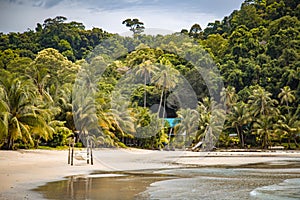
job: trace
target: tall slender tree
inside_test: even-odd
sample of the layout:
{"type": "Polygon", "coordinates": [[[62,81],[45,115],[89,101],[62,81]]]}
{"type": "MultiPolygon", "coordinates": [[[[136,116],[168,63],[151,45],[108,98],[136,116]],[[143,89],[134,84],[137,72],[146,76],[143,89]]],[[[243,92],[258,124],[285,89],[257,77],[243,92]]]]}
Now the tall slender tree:
{"type": "Polygon", "coordinates": [[[296,98],[294,95],[294,91],[289,88],[291,87],[287,86],[284,86],[286,87],[281,88],[281,92],[278,95],[279,99],[280,97],[280,102],[281,104],[285,104],[288,112],[289,114],[289,103],[295,102],[296,98]]]}
{"type": "Polygon", "coordinates": [[[133,32],[134,36],[135,35],[142,33],[144,30],[145,29],[144,24],[143,22],[139,21],[140,20],[135,18],[133,19],[127,19],[122,22],[122,24],[125,24],[127,28],[128,27],[130,28],[129,30],[133,32]]]}
{"type": "Polygon", "coordinates": [[[160,70],[153,78],[152,82],[154,82],[161,90],[160,102],[158,110],[158,114],[160,114],[162,105],[164,105],[164,108],[162,117],[163,117],[164,119],[165,115],[166,95],[168,90],[175,88],[179,80],[179,72],[173,68],[171,62],[167,60],[161,60],[160,63],[160,70]],[[163,99],[164,96],[164,101],[163,99]]]}
{"type": "Polygon", "coordinates": [[[146,104],[147,98],[147,94],[146,87],[148,82],[151,82],[151,74],[154,75],[158,69],[150,60],[147,60],[145,61],[139,65],[137,71],[136,70],[136,75],[140,75],[143,76],[144,80],[144,108],[146,108],[147,102],[146,104]]]}
{"type": "Polygon", "coordinates": [[[225,103],[227,113],[230,112],[230,111],[232,107],[237,101],[238,96],[237,95],[234,87],[230,86],[226,87],[228,88],[223,88],[221,92],[221,97],[222,97],[221,101],[225,103]]]}
{"type": "Polygon", "coordinates": [[[274,135],[273,121],[272,116],[268,116],[265,115],[261,116],[253,123],[253,128],[254,134],[257,134],[261,143],[262,150],[263,149],[269,148],[267,147],[270,146],[270,139],[275,136],[274,135]]]}
{"type": "Polygon", "coordinates": [[[244,148],[245,142],[245,140],[243,126],[248,124],[251,120],[250,113],[248,107],[248,105],[242,102],[237,102],[239,103],[234,104],[232,108],[232,110],[229,115],[228,121],[230,122],[230,127],[231,127],[235,128],[239,139],[241,149],[242,148],[244,148]]]}
{"type": "Polygon", "coordinates": [[[260,86],[256,87],[258,88],[253,89],[252,93],[249,97],[248,103],[250,106],[250,108],[254,117],[258,117],[262,115],[264,116],[278,113],[278,109],[274,106],[277,104],[277,100],[271,98],[271,96],[272,94],[260,86]]]}
{"type": "Polygon", "coordinates": [[[279,116],[279,119],[275,125],[274,123],[274,131],[278,136],[281,142],[281,139],[287,139],[288,143],[288,149],[291,149],[291,140],[293,140],[297,147],[299,146],[296,139],[297,135],[300,131],[300,121],[297,113],[293,114],[289,113],[289,114],[279,116]]]}
{"type": "Polygon", "coordinates": [[[178,123],[175,128],[177,133],[181,133],[181,134],[185,133],[185,144],[183,145],[189,144],[195,137],[198,130],[199,122],[199,113],[195,110],[191,109],[187,108],[189,109],[180,109],[177,113],[177,114],[180,119],[179,125],[178,123]]]}

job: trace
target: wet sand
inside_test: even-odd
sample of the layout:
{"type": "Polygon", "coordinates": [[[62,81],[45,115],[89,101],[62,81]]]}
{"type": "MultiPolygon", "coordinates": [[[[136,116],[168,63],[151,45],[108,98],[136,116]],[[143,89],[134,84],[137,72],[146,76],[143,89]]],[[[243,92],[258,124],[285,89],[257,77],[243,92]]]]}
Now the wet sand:
{"type": "MultiPolygon", "coordinates": [[[[58,181],[66,177],[75,175],[88,176],[95,171],[112,172],[120,171],[120,172],[136,170],[140,171],[149,170],[169,169],[191,167],[225,167],[232,167],[243,166],[265,163],[269,163],[271,168],[278,166],[290,166],[294,164],[300,160],[300,151],[255,152],[198,152],[164,151],[156,151],[132,149],[99,149],[94,151],[94,165],[90,165],[86,164],[86,160],[80,158],[85,156],[83,151],[76,150],[76,157],[79,159],[74,159],[74,166],[68,165],[67,160],[69,151],[40,150],[0,151],[0,199],[36,199],[40,198],[38,193],[32,192],[31,190],[48,182],[58,181]]],[[[153,180],[148,179],[143,186],[141,184],[141,191],[153,180]]]]}

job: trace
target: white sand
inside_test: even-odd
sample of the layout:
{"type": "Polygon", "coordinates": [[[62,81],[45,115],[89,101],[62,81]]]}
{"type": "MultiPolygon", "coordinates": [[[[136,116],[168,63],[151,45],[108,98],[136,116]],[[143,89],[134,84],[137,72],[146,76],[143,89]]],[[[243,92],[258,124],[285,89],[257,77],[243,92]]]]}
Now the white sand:
{"type": "MultiPolygon", "coordinates": [[[[267,162],[276,162],[288,160],[300,160],[300,151],[288,152],[211,152],[207,153],[201,152],[160,151],[130,149],[99,149],[94,151],[94,165],[90,165],[86,164],[86,160],[79,160],[75,159],[73,166],[68,165],[68,151],[40,150],[0,151],[0,200],[5,199],[33,199],[37,198],[30,190],[47,182],[59,180],[67,176],[76,175],[82,175],[87,176],[92,172],[97,170],[114,171],[135,170],[158,169],[180,167],[187,165],[208,166],[220,165],[235,166],[252,163],[267,162]]],[[[85,157],[85,153],[76,149],[76,158],[85,157]]]]}

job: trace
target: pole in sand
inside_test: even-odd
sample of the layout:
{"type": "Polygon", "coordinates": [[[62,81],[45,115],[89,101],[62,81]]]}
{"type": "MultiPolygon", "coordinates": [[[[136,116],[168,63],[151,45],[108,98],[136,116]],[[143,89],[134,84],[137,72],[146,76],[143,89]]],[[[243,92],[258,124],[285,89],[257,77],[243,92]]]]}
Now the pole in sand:
{"type": "Polygon", "coordinates": [[[70,164],[70,160],[71,146],[71,138],[69,138],[69,142],[68,155],[68,164],[70,164]]]}
{"type": "Polygon", "coordinates": [[[74,137],[72,141],[72,145],[71,158],[71,165],[73,166],[74,150],[74,144],[76,137],[74,137]]]}
{"type": "Polygon", "coordinates": [[[90,151],[89,142],[89,137],[88,135],[86,140],[87,142],[87,148],[86,146],[87,150],[87,164],[89,164],[89,149],[90,151]]]}
{"type": "Polygon", "coordinates": [[[91,161],[91,165],[93,165],[93,158],[92,149],[93,145],[92,141],[90,147],[91,161]]]}

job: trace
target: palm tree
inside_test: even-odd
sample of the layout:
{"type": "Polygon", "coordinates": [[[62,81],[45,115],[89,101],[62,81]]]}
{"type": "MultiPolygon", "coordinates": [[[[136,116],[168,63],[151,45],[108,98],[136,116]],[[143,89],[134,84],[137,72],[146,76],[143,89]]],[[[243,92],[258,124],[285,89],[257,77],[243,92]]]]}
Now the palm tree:
{"type": "Polygon", "coordinates": [[[230,112],[228,121],[230,122],[230,127],[234,127],[235,128],[239,138],[241,148],[244,148],[245,143],[244,138],[243,130],[243,126],[250,122],[251,120],[250,114],[247,106],[244,102],[241,101],[233,105],[231,113],[230,112]]]}
{"type": "Polygon", "coordinates": [[[259,86],[257,86],[257,87],[253,89],[252,93],[249,97],[248,104],[250,105],[250,109],[251,113],[254,118],[253,128],[254,132],[260,136],[260,140],[262,141],[262,148],[267,148],[269,144],[269,141],[272,134],[273,136],[274,131],[273,124],[273,120],[277,117],[280,112],[279,111],[275,106],[278,102],[275,100],[271,98],[271,93],[266,91],[265,90],[265,89],[259,86]]]}
{"type": "Polygon", "coordinates": [[[234,105],[237,101],[237,96],[235,88],[231,86],[226,87],[228,88],[223,88],[221,92],[221,101],[224,102],[224,103],[226,107],[226,111],[227,113],[231,110],[233,103],[234,105]]]}
{"type": "Polygon", "coordinates": [[[256,120],[253,124],[253,129],[254,133],[258,135],[262,143],[262,148],[265,149],[270,145],[270,140],[271,136],[273,136],[274,131],[273,127],[272,116],[261,116],[260,118],[256,120]]]}
{"type": "Polygon", "coordinates": [[[0,88],[0,147],[7,141],[8,135],[8,125],[9,109],[10,109],[8,104],[5,100],[4,102],[4,98],[3,98],[5,94],[4,92],[5,92],[1,86],[0,88]]]}
{"type": "Polygon", "coordinates": [[[277,109],[274,107],[277,103],[277,101],[271,98],[272,93],[265,91],[265,89],[259,86],[253,90],[251,95],[249,97],[248,103],[250,106],[250,108],[254,117],[261,116],[269,115],[278,113],[278,109],[277,109]]]}
{"type": "Polygon", "coordinates": [[[130,113],[130,109],[128,109],[128,102],[125,102],[125,101],[118,92],[115,92],[113,100],[111,103],[112,107],[108,115],[111,117],[111,122],[113,127],[114,127],[117,132],[121,133],[122,139],[123,141],[125,136],[127,136],[131,137],[133,136],[129,133],[135,133],[134,118],[130,113]]]}
{"type": "Polygon", "coordinates": [[[279,135],[280,140],[283,138],[287,138],[288,142],[288,149],[290,149],[291,145],[291,139],[293,139],[297,147],[298,145],[298,144],[296,140],[296,136],[300,131],[300,121],[297,113],[293,115],[289,114],[285,115],[280,115],[279,118],[278,122],[274,125],[275,131],[275,133],[279,135]]]}
{"type": "MultiPolygon", "coordinates": [[[[157,73],[152,82],[154,82],[156,86],[160,88],[161,90],[160,102],[158,110],[158,114],[160,114],[161,108],[163,101],[163,95],[164,97],[164,107],[165,109],[166,102],[166,94],[168,90],[175,88],[178,82],[179,78],[179,73],[176,69],[172,68],[172,65],[170,61],[164,58],[160,60],[160,63],[161,71],[157,73]]],[[[164,117],[165,113],[165,110],[164,108],[162,117],[164,117]]]]}
{"type": "MultiPolygon", "coordinates": [[[[79,133],[78,137],[84,137],[88,136],[89,132],[91,132],[94,130],[98,130],[99,126],[98,125],[98,120],[95,102],[93,98],[89,96],[79,95],[77,95],[73,102],[73,111],[75,126],[79,133]]],[[[77,142],[79,138],[76,138],[77,142]]]]}
{"type": "Polygon", "coordinates": [[[281,88],[281,92],[278,94],[278,98],[281,98],[280,103],[283,104],[285,103],[287,108],[289,114],[289,103],[291,103],[295,101],[296,97],[294,95],[294,91],[289,88],[291,87],[287,86],[284,86],[286,87],[281,88]]]}
{"type": "Polygon", "coordinates": [[[180,119],[179,125],[178,123],[175,127],[176,134],[177,133],[185,133],[185,143],[191,141],[192,138],[195,138],[196,134],[198,130],[199,120],[199,115],[197,111],[197,110],[192,109],[188,108],[189,109],[180,109],[177,113],[177,114],[180,119]],[[187,138],[187,142],[186,140],[187,138]]]}
{"type": "Polygon", "coordinates": [[[2,72],[6,75],[0,77],[0,100],[0,107],[1,111],[0,118],[0,134],[2,139],[5,138],[4,144],[6,148],[10,149],[14,148],[14,142],[18,139],[20,139],[26,144],[34,145],[34,137],[41,137],[46,140],[51,138],[53,131],[48,125],[43,116],[47,113],[42,109],[36,106],[36,104],[39,104],[41,99],[37,90],[33,83],[29,80],[23,80],[13,74],[2,72]]]}
{"type": "Polygon", "coordinates": [[[52,98],[48,92],[46,90],[46,85],[50,76],[48,73],[48,69],[44,68],[39,69],[34,65],[30,67],[30,73],[29,71],[27,72],[28,74],[27,76],[32,80],[38,89],[38,91],[42,97],[46,100],[50,102],[53,102],[52,98]]]}
{"type": "Polygon", "coordinates": [[[205,132],[208,126],[209,126],[210,116],[210,109],[209,107],[210,101],[208,97],[204,97],[206,98],[203,98],[203,102],[199,102],[197,109],[197,110],[199,114],[199,129],[198,133],[196,137],[196,142],[199,142],[201,138],[204,138],[205,136],[205,132]]]}
{"type": "Polygon", "coordinates": [[[152,75],[150,74],[155,74],[155,73],[158,69],[152,62],[151,60],[146,60],[138,66],[138,68],[135,73],[137,75],[143,76],[144,78],[144,108],[146,108],[146,87],[148,80],[150,83],[151,79],[150,76],[152,75]]]}
{"type": "Polygon", "coordinates": [[[223,123],[222,123],[225,118],[225,113],[223,109],[222,110],[222,105],[216,103],[216,101],[212,100],[207,97],[205,97],[204,99],[203,97],[203,102],[199,102],[199,104],[197,108],[197,110],[199,114],[199,130],[196,136],[196,142],[199,142],[201,138],[203,141],[203,146],[206,150],[210,150],[213,149],[219,137],[219,133],[220,133],[223,127],[223,123]]]}
{"type": "Polygon", "coordinates": [[[97,105],[95,99],[96,95],[99,90],[98,83],[100,74],[104,72],[103,65],[106,64],[104,59],[100,56],[93,58],[89,64],[85,62],[82,63],[82,67],[77,75],[77,77],[73,89],[72,100],[73,108],[72,106],[74,119],[76,130],[79,131],[79,137],[84,136],[85,138],[89,134],[93,132],[100,133],[99,120],[97,114],[97,105]]]}

